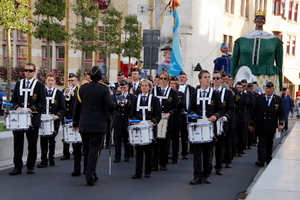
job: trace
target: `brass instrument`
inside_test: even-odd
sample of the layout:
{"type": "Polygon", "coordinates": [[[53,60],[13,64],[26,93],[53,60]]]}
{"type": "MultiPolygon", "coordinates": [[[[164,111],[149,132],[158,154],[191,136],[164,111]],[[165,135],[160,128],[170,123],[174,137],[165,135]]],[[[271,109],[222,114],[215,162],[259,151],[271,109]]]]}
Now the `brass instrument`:
{"type": "Polygon", "coordinates": [[[68,88],[65,88],[69,90],[68,91],[67,93],[64,93],[65,99],[66,101],[70,101],[71,97],[71,92],[73,92],[73,88],[70,84],[68,88]]]}

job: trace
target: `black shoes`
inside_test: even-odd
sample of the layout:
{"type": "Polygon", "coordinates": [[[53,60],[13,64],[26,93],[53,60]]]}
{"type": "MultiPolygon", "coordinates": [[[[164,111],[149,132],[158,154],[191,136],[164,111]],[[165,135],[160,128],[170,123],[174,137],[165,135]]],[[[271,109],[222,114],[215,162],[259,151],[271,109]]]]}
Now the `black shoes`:
{"type": "Polygon", "coordinates": [[[208,177],[203,177],[203,183],[207,184],[211,184],[211,183],[208,177]]]}
{"type": "Polygon", "coordinates": [[[144,177],[146,178],[150,178],[152,176],[149,174],[145,174],[144,177]]]}
{"type": "Polygon", "coordinates": [[[225,168],[231,168],[231,164],[226,164],[225,168]]]}
{"type": "Polygon", "coordinates": [[[27,174],[34,174],[34,169],[33,168],[31,169],[27,169],[27,174]]]}
{"type": "Polygon", "coordinates": [[[223,174],[222,170],[218,169],[220,170],[216,170],[216,174],[219,175],[223,175],[223,174]]]}
{"type": "Polygon", "coordinates": [[[188,155],[182,155],[182,159],[187,160],[188,159],[188,155]]]}
{"type": "Polygon", "coordinates": [[[193,180],[189,182],[192,186],[193,185],[202,184],[202,179],[200,178],[194,178],[193,180]]]}
{"type": "Polygon", "coordinates": [[[71,173],[71,176],[80,176],[81,174],[82,173],[78,170],[73,170],[75,171],[71,173]]]}
{"type": "Polygon", "coordinates": [[[136,174],[132,176],[132,179],[137,179],[141,178],[141,175],[137,174],[136,174]]]}
{"type": "Polygon", "coordinates": [[[13,169],[10,173],[9,171],[9,175],[18,175],[22,173],[22,171],[17,169],[13,169]]]}
{"type": "Polygon", "coordinates": [[[114,159],[113,163],[120,163],[121,162],[120,159],[114,159]]]}
{"type": "Polygon", "coordinates": [[[36,168],[44,168],[48,167],[48,164],[46,162],[42,162],[36,166],[38,167],[36,168]]]}
{"type": "Polygon", "coordinates": [[[160,169],[162,170],[166,170],[169,169],[165,166],[160,166],[160,169]]]}
{"type": "Polygon", "coordinates": [[[61,160],[70,160],[70,156],[62,155],[64,156],[59,159],[61,160]]]}
{"type": "Polygon", "coordinates": [[[260,161],[256,161],[255,164],[256,165],[260,167],[264,167],[264,163],[260,161]]]}
{"type": "Polygon", "coordinates": [[[55,161],[54,160],[50,160],[49,162],[49,166],[55,166],[55,161]]]}
{"type": "Polygon", "coordinates": [[[129,158],[125,158],[124,161],[125,162],[129,162],[129,158]]]}

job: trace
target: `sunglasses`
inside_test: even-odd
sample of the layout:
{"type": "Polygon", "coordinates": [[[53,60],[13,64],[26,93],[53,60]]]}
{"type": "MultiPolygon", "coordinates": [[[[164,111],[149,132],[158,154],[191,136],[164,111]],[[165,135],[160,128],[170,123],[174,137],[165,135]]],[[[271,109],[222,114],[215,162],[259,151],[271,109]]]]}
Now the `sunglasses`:
{"type": "Polygon", "coordinates": [[[35,71],[36,70],[28,69],[24,69],[24,72],[30,72],[31,73],[35,71]]]}
{"type": "Polygon", "coordinates": [[[218,80],[222,78],[220,77],[214,77],[211,79],[216,80],[218,80]]]}
{"type": "Polygon", "coordinates": [[[160,80],[168,80],[168,78],[160,78],[160,80]]]}

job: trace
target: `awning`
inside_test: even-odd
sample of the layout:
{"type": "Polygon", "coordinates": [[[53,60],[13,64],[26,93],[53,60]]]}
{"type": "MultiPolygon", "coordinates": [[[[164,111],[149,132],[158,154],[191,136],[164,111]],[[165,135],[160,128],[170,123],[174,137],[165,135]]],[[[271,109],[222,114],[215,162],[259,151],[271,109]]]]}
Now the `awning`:
{"type": "Polygon", "coordinates": [[[286,78],[292,83],[296,85],[300,85],[300,78],[296,76],[287,76],[289,77],[285,76],[285,78],[286,78]]]}

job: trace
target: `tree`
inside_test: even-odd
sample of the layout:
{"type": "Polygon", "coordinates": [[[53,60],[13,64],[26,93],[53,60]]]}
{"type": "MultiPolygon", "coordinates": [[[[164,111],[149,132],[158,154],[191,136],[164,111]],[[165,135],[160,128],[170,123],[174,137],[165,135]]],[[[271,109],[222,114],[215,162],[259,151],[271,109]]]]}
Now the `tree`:
{"type": "Polygon", "coordinates": [[[104,52],[107,56],[107,77],[110,78],[110,58],[111,54],[119,54],[122,52],[121,35],[121,30],[120,30],[122,19],[122,13],[115,9],[115,8],[111,6],[107,9],[101,11],[103,15],[100,19],[105,27],[104,30],[103,35],[99,35],[99,39],[105,43],[101,46],[100,50],[104,52]]]}
{"type": "Polygon", "coordinates": [[[33,34],[36,38],[41,39],[45,39],[47,42],[46,53],[47,63],[46,67],[48,68],[48,74],[52,70],[50,62],[50,42],[53,41],[56,43],[61,43],[66,40],[68,39],[68,33],[61,27],[61,23],[60,22],[65,16],[66,4],[64,0],[38,0],[35,2],[35,6],[36,10],[32,15],[45,17],[38,21],[34,21],[35,30],[34,30],[33,34]]]}
{"type": "Polygon", "coordinates": [[[130,69],[131,57],[133,57],[139,59],[140,59],[140,53],[142,49],[142,42],[140,38],[139,24],[137,19],[137,15],[129,15],[124,18],[125,22],[125,26],[124,24],[123,29],[124,30],[126,34],[124,43],[123,44],[124,52],[122,55],[126,57],[129,57],[128,72],[129,73],[130,73],[130,69]],[[128,33],[128,37],[126,37],[127,35],[128,33]]]}
{"type": "Polygon", "coordinates": [[[12,62],[11,57],[12,59],[11,40],[11,32],[14,30],[20,30],[26,33],[30,32],[31,30],[31,25],[26,23],[26,20],[30,18],[30,9],[27,4],[29,2],[26,0],[1,0],[0,13],[0,28],[4,29],[6,30],[7,46],[7,61],[8,59],[7,68],[7,102],[10,102],[11,90],[10,85],[11,87],[11,72],[12,62]]]}
{"type": "Polygon", "coordinates": [[[86,0],[76,0],[72,5],[72,9],[77,16],[81,20],[76,24],[76,28],[72,29],[71,40],[72,47],[76,50],[80,50],[82,54],[81,57],[82,59],[80,71],[84,73],[84,54],[88,51],[97,51],[99,47],[97,34],[95,30],[95,26],[97,28],[99,11],[98,4],[94,2],[86,0]]]}

